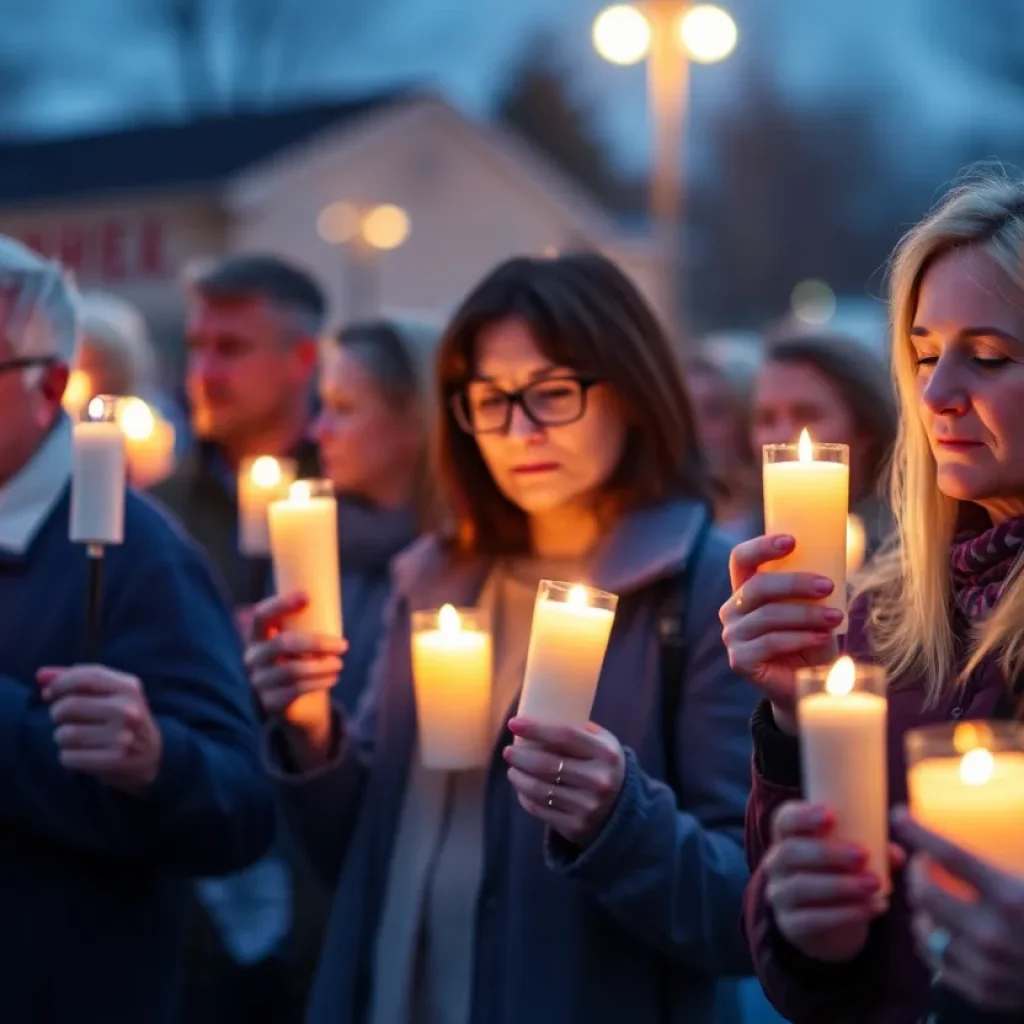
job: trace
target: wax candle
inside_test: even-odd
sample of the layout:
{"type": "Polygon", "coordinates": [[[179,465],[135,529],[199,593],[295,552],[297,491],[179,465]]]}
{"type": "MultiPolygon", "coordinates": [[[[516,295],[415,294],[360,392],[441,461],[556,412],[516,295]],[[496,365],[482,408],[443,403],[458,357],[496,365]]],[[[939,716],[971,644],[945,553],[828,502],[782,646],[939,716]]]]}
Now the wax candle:
{"type": "Polygon", "coordinates": [[[267,510],[271,502],[287,497],[290,485],[294,482],[297,474],[297,464],[293,459],[276,458],[267,455],[242,459],[240,463],[237,486],[239,518],[238,525],[238,544],[240,553],[252,557],[264,557],[270,555],[270,542],[267,510]]]}
{"type": "Polygon", "coordinates": [[[82,420],[73,426],[73,454],[69,537],[73,542],[101,546],[121,544],[123,540],[126,467],[124,438],[116,420],[119,399],[109,396],[96,396],[89,401],[82,420]]]}
{"type": "Polygon", "coordinates": [[[797,672],[799,730],[805,800],[827,806],[837,816],[833,839],[857,844],[868,852],[868,868],[882,881],[883,893],[891,891],[888,851],[888,800],[886,731],[887,709],[885,672],[878,666],[856,664],[845,655],[829,668],[804,669],[797,672]]]}
{"type": "Polygon", "coordinates": [[[854,575],[863,566],[866,550],[866,531],[862,520],[857,515],[849,514],[847,521],[846,548],[846,569],[847,577],[854,575]]]}
{"type": "Polygon", "coordinates": [[[911,813],[920,823],[997,868],[1024,878],[1024,726],[1007,722],[964,722],[924,727],[907,733],[908,788],[911,813]]]}
{"type": "Polygon", "coordinates": [[[618,600],[617,596],[581,585],[542,580],[539,586],[534,611],[522,693],[518,713],[542,722],[583,728],[589,720],[618,600]]]}
{"type": "MultiPolygon", "coordinates": [[[[829,578],[835,585],[834,592],[821,602],[846,612],[846,537],[849,495],[848,446],[835,444],[813,444],[805,429],[798,444],[765,444],[763,451],[763,478],[765,529],[767,534],[789,534],[796,542],[794,551],[784,558],[763,564],[762,571],[811,573],[829,578]]],[[[836,632],[846,632],[846,618],[836,632]]]]}
{"type": "Polygon", "coordinates": [[[156,415],[149,405],[139,398],[129,397],[120,402],[118,413],[118,423],[125,436],[127,457],[128,473],[133,485],[140,488],[147,488],[166,478],[173,470],[175,432],[172,424],[156,415]]]}
{"type": "Polygon", "coordinates": [[[431,769],[462,770],[487,765],[492,747],[490,723],[492,672],[492,643],[488,615],[484,609],[458,609],[447,604],[438,611],[415,612],[412,616],[412,667],[421,759],[424,766],[431,769]]]}

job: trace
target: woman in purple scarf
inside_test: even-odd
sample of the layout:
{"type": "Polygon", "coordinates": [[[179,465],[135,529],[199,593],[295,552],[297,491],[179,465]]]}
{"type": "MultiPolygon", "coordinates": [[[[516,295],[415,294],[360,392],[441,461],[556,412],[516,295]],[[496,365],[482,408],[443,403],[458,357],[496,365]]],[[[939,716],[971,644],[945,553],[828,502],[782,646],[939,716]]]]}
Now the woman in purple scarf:
{"type": "MultiPolygon", "coordinates": [[[[1019,712],[1024,656],[1024,182],[1000,179],[974,183],[956,191],[902,242],[895,259],[892,278],[893,362],[902,415],[894,465],[892,500],[899,542],[873,565],[852,606],[847,649],[857,660],[879,662],[889,672],[889,789],[895,806],[907,800],[903,740],[908,729],[945,720],[1012,717],[1019,712]]],[[[792,550],[793,538],[767,535],[737,546],[732,557],[733,596],[722,608],[723,633],[733,667],[756,684],[765,696],[754,717],[754,784],[747,817],[747,852],[754,875],[747,892],[744,922],[758,975],[773,1004],[796,1024],[948,1024],[987,1021],[1024,1021],[1024,863],[1017,875],[1005,874],[918,826],[899,808],[894,812],[896,885],[890,902],[878,898],[879,881],[866,871],[864,851],[833,840],[831,811],[802,801],[794,700],[795,669],[835,658],[834,618],[822,606],[793,602],[831,592],[832,582],[807,575],[757,572],[760,567],[792,550]],[[972,900],[935,882],[935,863],[966,884],[972,900]]]]}

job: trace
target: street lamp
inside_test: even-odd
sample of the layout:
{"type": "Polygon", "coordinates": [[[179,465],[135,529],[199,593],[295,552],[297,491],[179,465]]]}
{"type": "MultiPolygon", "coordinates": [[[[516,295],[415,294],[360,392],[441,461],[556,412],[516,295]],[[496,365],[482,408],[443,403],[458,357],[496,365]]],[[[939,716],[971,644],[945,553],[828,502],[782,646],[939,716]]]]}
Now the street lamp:
{"type": "Polygon", "coordinates": [[[688,103],[689,61],[710,64],[726,59],[735,48],[738,38],[736,23],[728,12],[715,4],[691,3],[687,0],[644,0],[635,4],[617,4],[603,10],[594,21],[592,37],[595,48],[604,59],[623,66],[648,60],[648,95],[653,131],[653,151],[651,190],[651,211],[663,254],[664,270],[658,299],[661,310],[670,325],[676,325],[678,305],[676,298],[681,285],[677,273],[681,266],[680,240],[684,199],[683,168],[684,119],[688,103]]]}
{"type": "Polygon", "coordinates": [[[380,263],[383,253],[400,248],[407,240],[411,231],[411,222],[408,212],[393,203],[364,207],[345,201],[337,201],[324,206],[317,219],[317,232],[324,241],[341,247],[345,257],[345,312],[348,319],[379,315],[380,301],[380,263]]]}

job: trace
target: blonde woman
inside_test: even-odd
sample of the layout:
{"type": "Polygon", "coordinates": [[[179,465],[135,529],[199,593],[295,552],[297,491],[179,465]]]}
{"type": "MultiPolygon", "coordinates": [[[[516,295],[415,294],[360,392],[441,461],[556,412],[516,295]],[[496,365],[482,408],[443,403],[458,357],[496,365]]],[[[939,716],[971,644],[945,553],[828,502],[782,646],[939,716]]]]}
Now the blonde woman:
{"type": "MultiPolygon", "coordinates": [[[[890,681],[889,785],[894,805],[906,800],[903,736],[913,726],[963,718],[1012,717],[1017,705],[1014,684],[1024,669],[1024,578],[1021,573],[1024,532],[1024,183],[998,179],[962,186],[904,239],[895,257],[892,283],[893,361],[901,408],[892,501],[900,541],[896,552],[880,561],[853,606],[847,648],[858,660],[875,660],[887,668],[890,681]]],[[[866,871],[863,850],[831,840],[832,812],[801,801],[794,701],[794,670],[835,657],[834,614],[816,605],[792,602],[831,592],[832,581],[805,575],[757,571],[793,548],[792,537],[762,536],[736,547],[732,557],[733,596],[720,611],[732,666],[761,689],[764,699],[754,715],[755,775],[747,822],[747,856],[756,872],[746,895],[745,926],[759,976],[768,995],[785,1016],[800,1022],[1024,1021],[1024,880],[1001,873],[895,813],[897,835],[915,855],[903,871],[905,854],[894,846],[895,890],[890,902],[878,898],[879,881],[866,871]],[[928,866],[935,861],[977,891],[977,900],[965,900],[936,884],[928,866]]]]}

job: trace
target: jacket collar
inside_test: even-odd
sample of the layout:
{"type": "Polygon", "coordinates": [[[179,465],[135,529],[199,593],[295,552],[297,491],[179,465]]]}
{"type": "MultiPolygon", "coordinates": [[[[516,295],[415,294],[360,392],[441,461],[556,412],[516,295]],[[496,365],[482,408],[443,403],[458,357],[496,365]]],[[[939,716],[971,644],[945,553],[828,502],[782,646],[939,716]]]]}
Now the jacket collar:
{"type": "MultiPolygon", "coordinates": [[[[659,580],[677,574],[685,567],[698,534],[709,514],[705,504],[690,500],[676,500],[629,513],[600,541],[592,559],[589,583],[603,590],[620,595],[640,590],[659,580]]],[[[490,561],[480,557],[453,558],[448,548],[434,535],[420,540],[394,561],[394,577],[397,591],[418,607],[432,607],[445,602],[474,601],[491,567],[490,561]]]]}
{"type": "Polygon", "coordinates": [[[69,417],[63,415],[26,465],[0,489],[0,550],[10,555],[20,556],[26,553],[63,493],[71,476],[72,456],[72,427],[69,417]]]}

